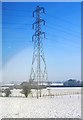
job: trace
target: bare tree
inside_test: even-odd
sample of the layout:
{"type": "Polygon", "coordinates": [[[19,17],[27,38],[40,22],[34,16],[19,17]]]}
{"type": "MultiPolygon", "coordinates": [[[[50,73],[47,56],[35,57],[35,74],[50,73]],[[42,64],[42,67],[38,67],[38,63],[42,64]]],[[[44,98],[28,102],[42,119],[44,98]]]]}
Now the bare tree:
{"type": "Polygon", "coordinates": [[[9,96],[11,93],[10,89],[8,88],[4,90],[5,96],[8,97],[9,97],[9,96]]]}
{"type": "Polygon", "coordinates": [[[25,95],[25,97],[29,97],[27,96],[31,93],[31,89],[28,87],[30,86],[24,85],[21,93],[25,95]]]}

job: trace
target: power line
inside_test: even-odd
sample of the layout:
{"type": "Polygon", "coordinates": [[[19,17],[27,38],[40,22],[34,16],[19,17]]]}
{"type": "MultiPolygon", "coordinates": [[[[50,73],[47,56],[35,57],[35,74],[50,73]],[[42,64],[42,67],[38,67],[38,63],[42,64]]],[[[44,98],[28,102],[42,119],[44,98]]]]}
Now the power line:
{"type": "MultiPolygon", "coordinates": [[[[47,16],[53,17],[52,18],[60,20],[64,22],[75,26],[76,27],[80,27],[80,26],[76,24],[64,19],[65,18],[61,18],[57,16],[54,16],[48,13],[47,14],[46,12],[47,16]]],[[[11,11],[9,10],[16,11],[27,12],[31,12],[33,11],[20,9],[16,10],[18,9],[13,9],[5,8],[3,7],[4,10],[8,10],[11,11]]],[[[10,16],[11,16],[11,15],[10,14],[10,16]]],[[[23,17],[24,17],[24,16],[23,15],[23,17]]]]}
{"type": "MultiPolygon", "coordinates": [[[[81,45],[79,46],[71,43],[71,46],[68,44],[61,41],[56,41],[56,43],[50,44],[49,42],[49,45],[47,41],[47,46],[51,48],[55,48],[56,49],[57,48],[58,50],[57,46],[58,47],[62,48],[59,46],[66,47],[65,49],[66,51],[66,48],[71,49],[71,48],[75,48],[75,50],[78,49],[81,51],[81,45]],[[58,43],[58,44],[57,45],[57,43],[58,43]]],[[[50,39],[46,39],[49,40],[50,42],[50,39]]],[[[62,52],[62,49],[58,49],[61,50],[62,52]]],[[[70,52],[70,54],[71,54],[71,53],[70,52]]]]}
{"type": "Polygon", "coordinates": [[[56,19],[60,20],[69,24],[74,25],[74,27],[80,27],[80,26],[76,24],[64,19],[56,16],[50,15],[52,14],[47,13],[47,15],[55,19],[56,19]]]}
{"type": "Polygon", "coordinates": [[[3,7],[2,10],[4,10],[11,11],[9,10],[13,11],[17,11],[26,12],[33,12],[30,10],[26,10],[22,9],[24,10],[20,9],[14,9],[3,7]]]}
{"type": "Polygon", "coordinates": [[[53,25],[53,28],[55,26],[59,28],[66,29],[64,30],[69,30],[71,32],[78,33],[81,33],[77,31],[76,32],[77,29],[74,30],[76,31],[75,32],[71,29],[68,27],[68,29],[66,25],[64,28],[62,25],[56,24],[55,22],[53,23],[52,21],[47,23],[53,25]]]}
{"type": "Polygon", "coordinates": [[[77,38],[82,37],[80,36],[76,34],[76,35],[67,31],[63,30],[62,29],[53,27],[49,25],[49,26],[46,27],[49,28],[60,31],[68,35],[71,35],[75,37],[79,37],[77,38]]]}
{"type": "MultiPolygon", "coordinates": [[[[71,37],[69,40],[67,36],[67,38],[62,36],[60,36],[53,34],[50,35],[50,34],[51,33],[47,34],[51,36],[49,37],[53,36],[51,37],[55,36],[53,37],[59,37],[57,38],[63,39],[69,41],[71,41],[74,43],[75,42],[76,45],[76,41],[73,41],[71,39],[71,37]]],[[[21,29],[26,31],[27,29],[28,28],[24,29],[26,28],[14,28],[17,29],[21,29]]],[[[4,29],[8,29],[10,28],[6,28],[4,29]]]]}
{"type": "MultiPolygon", "coordinates": [[[[78,44],[78,41],[75,41],[70,38],[69,40],[67,36],[67,38],[65,37],[60,36],[53,34],[51,34],[48,32],[48,36],[51,35],[49,36],[51,37],[53,37],[57,39],[55,41],[57,42],[58,41],[57,38],[62,39],[68,42],[72,42],[73,43],[78,44]]],[[[48,37],[48,38],[46,39],[50,38],[48,37]]],[[[80,40],[81,42],[81,39],[80,40]]],[[[52,40],[52,42],[53,42],[53,41],[52,40]]]]}
{"type": "MultiPolygon", "coordinates": [[[[62,39],[66,41],[67,42],[69,42],[75,44],[79,44],[77,43],[81,41],[74,41],[65,37],[59,36],[54,34],[50,34],[48,31],[48,35],[50,35],[50,37],[53,37],[57,40],[53,41],[55,40],[53,39],[54,40],[49,42],[63,42],[58,40],[59,39],[62,40],[62,39]],[[58,39],[57,38],[58,36],[58,39]]],[[[20,40],[24,40],[22,41],[18,41],[19,43],[24,41],[25,43],[25,38],[27,40],[28,39],[32,39],[30,38],[29,38],[25,37],[27,38],[23,37],[16,37],[12,36],[14,37],[10,37],[11,40],[12,38],[15,39],[20,40]]],[[[9,42],[7,41],[11,42],[13,42],[9,40],[9,39],[8,37],[8,41],[6,37],[6,42],[9,42]]],[[[48,38],[46,38],[48,41],[49,36],[48,38]]],[[[32,41],[27,41],[30,42],[32,41]]],[[[15,41],[14,40],[14,42],[15,42],[15,41]]],[[[16,42],[17,42],[17,41],[16,40],[16,42]]]]}
{"type": "Polygon", "coordinates": [[[27,29],[32,31],[32,29],[30,29],[22,27],[14,27],[16,26],[12,27],[5,27],[7,26],[3,27],[3,25],[1,29],[0,27],[0,29],[4,30],[5,29],[10,29],[15,30],[15,29],[19,30],[23,30],[26,31],[27,29]]]}
{"type": "MultiPolygon", "coordinates": [[[[68,36],[69,34],[75,37],[78,37],[77,33],[76,35],[71,33],[70,34],[71,30],[70,32],[62,30],[60,30],[58,28],[59,31],[63,31],[62,32],[67,34],[68,36]]],[[[70,22],[63,19],[61,18],[62,19],[58,18],[59,19],[65,22],[66,21],[66,23],[72,24],[74,23],[70,23],[70,22]]],[[[17,23],[13,23],[11,24],[23,25],[32,25],[30,24],[25,24],[17,23]]],[[[20,27],[22,28],[13,28],[16,29],[23,29],[26,30],[24,29],[28,30],[25,28],[20,27]]],[[[54,25],[53,27],[51,26],[52,29],[56,29],[57,30],[57,28],[54,28],[54,25]]],[[[3,23],[5,24],[9,24],[11,23],[3,23]]],[[[65,28],[61,26],[60,26],[60,28],[65,28]]],[[[6,27],[5,29],[10,29],[6,27]]],[[[50,27],[48,26],[47,26],[48,28],[50,27]]],[[[13,8],[12,10],[14,10],[13,8]]],[[[21,9],[20,11],[22,11],[21,9]]],[[[13,15],[12,14],[12,16],[13,16],[13,15]]],[[[52,15],[52,17],[53,17],[53,16],[52,15]]],[[[55,19],[55,16],[54,17],[55,19]]],[[[52,25],[52,24],[51,23],[51,25],[52,25]]],[[[4,28],[3,27],[3,29],[4,29],[4,28]]]]}
{"type": "MultiPolygon", "coordinates": [[[[59,41],[56,37],[56,39],[53,39],[52,43],[53,42],[52,46],[53,45],[57,43],[59,43],[59,45],[63,45],[67,46],[68,44],[68,47],[70,43],[72,46],[78,48],[76,47],[81,47],[81,44],[76,43],[71,41],[68,41],[68,39],[65,39],[67,41],[63,41],[64,39],[65,38],[59,38],[59,41]]],[[[50,39],[46,39],[50,41],[50,43],[51,43],[50,39]]],[[[71,47],[71,46],[70,45],[70,47],[71,47]]]]}
{"type": "Polygon", "coordinates": [[[5,42],[3,39],[2,43],[7,43],[5,44],[10,43],[20,43],[18,44],[23,43],[32,44],[32,42],[31,41],[27,41],[27,38],[25,42],[24,38],[22,42],[19,38],[19,42],[17,38],[16,40],[18,41],[11,41],[7,40],[9,41],[5,40],[5,42]]]}
{"type": "MultiPolygon", "coordinates": [[[[20,17],[27,17],[27,15],[23,15],[15,14],[16,15],[10,14],[5,14],[4,13],[0,14],[1,15],[3,16],[1,17],[5,16],[9,16],[20,17]]],[[[32,16],[28,17],[29,18],[32,16]]]]}
{"type": "Polygon", "coordinates": [[[7,25],[11,24],[14,25],[12,24],[21,25],[30,25],[32,24],[22,23],[17,23],[17,22],[15,23],[11,23],[3,22],[2,25],[6,24],[7,25]]]}
{"type": "MultiPolygon", "coordinates": [[[[66,30],[65,32],[65,29],[61,29],[65,27],[60,27],[56,28],[58,27],[55,28],[54,26],[50,25],[46,27],[49,28],[60,31],[66,34],[71,35],[76,37],[80,37],[81,34],[78,34],[80,35],[70,32],[72,31],[68,31],[66,30]]],[[[16,23],[12,23],[10,24],[23,25],[25,26],[25,28],[21,27],[20,27],[15,26],[17,27],[13,26],[16,27],[13,29],[22,29],[26,30],[27,29],[26,26],[27,25],[32,25],[30,24],[26,24],[16,23]]],[[[5,26],[3,27],[2,25],[2,29],[9,29],[11,28],[5,26]]],[[[3,23],[4,24],[8,25],[9,24],[11,23],[3,23]]],[[[11,25],[10,27],[12,27],[11,25]]]]}
{"type": "MultiPolygon", "coordinates": [[[[23,26],[27,25],[31,25],[32,24],[22,23],[6,23],[4,22],[2,23],[7,25],[8,24],[12,24],[21,25],[25,25],[23,26]]],[[[56,24],[51,22],[51,25],[53,25],[53,28],[55,26],[59,28],[62,28],[64,29],[66,28],[60,25],[57,26],[56,24]],[[58,27],[58,26],[59,26],[60,27],[58,27]]],[[[73,32],[75,31],[70,30],[69,32],[71,32],[69,33],[73,32]]],[[[68,29],[69,28],[66,29],[67,31],[68,29]]],[[[73,33],[75,34],[77,32],[73,33]]],[[[80,33],[80,32],[79,31],[79,33],[80,33]]],[[[77,34],[76,35],[77,37],[77,34]]]]}

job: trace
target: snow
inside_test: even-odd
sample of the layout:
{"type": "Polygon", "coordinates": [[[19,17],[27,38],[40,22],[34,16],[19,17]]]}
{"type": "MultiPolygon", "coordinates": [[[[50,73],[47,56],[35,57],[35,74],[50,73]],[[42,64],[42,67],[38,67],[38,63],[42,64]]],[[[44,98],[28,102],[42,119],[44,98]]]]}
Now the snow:
{"type": "MultiPolygon", "coordinates": [[[[71,94],[80,94],[81,93],[81,89],[78,87],[79,88],[74,87],[76,88],[72,87],[72,88],[67,87],[65,88],[61,87],[58,87],[54,88],[50,88],[50,95],[51,94],[56,96],[57,95],[64,95],[68,94],[66,95],[71,94]]],[[[17,96],[22,97],[25,95],[21,94],[21,91],[23,90],[19,89],[14,89],[10,91],[12,92],[11,96],[17,96]]],[[[47,96],[49,93],[48,89],[49,89],[48,87],[47,89],[43,89],[42,92],[42,96],[46,96],[45,95],[47,96]]],[[[35,98],[36,94],[36,90],[33,89],[32,91],[32,95],[31,96],[33,95],[35,98]]]]}
{"type": "Polygon", "coordinates": [[[54,83],[50,84],[53,86],[63,86],[63,83],[54,83]]]}
{"type": "MultiPolygon", "coordinates": [[[[17,93],[17,95],[15,96],[18,96],[19,92],[19,89],[18,92],[15,90],[13,90],[12,95],[11,97],[5,98],[7,97],[0,97],[0,110],[1,108],[0,114],[0,118],[31,118],[81,118],[81,93],[80,95],[81,89],[79,88],[52,88],[50,92],[56,96],[45,96],[38,99],[35,96],[36,94],[34,90],[32,92],[34,93],[34,97],[28,96],[30,97],[26,98],[23,96],[18,97],[13,96],[16,93],[17,93]],[[64,94],[65,93],[67,94],[64,94]]],[[[46,90],[43,90],[43,94],[46,93],[46,90]]]]}

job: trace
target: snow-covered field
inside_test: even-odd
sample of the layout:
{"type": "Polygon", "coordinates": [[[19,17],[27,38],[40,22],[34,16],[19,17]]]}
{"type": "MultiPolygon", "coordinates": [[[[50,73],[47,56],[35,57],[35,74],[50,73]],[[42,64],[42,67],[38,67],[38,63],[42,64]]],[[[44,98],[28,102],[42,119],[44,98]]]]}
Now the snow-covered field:
{"type": "MultiPolygon", "coordinates": [[[[12,91],[12,95],[11,97],[5,98],[7,97],[0,97],[0,118],[31,118],[81,118],[81,89],[79,88],[54,88],[52,89],[51,90],[51,94],[55,95],[53,96],[45,96],[38,99],[35,97],[34,97],[29,96],[28,98],[20,97],[12,97],[14,95],[15,95],[16,90],[12,91]]],[[[46,90],[43,90],[42,95],[47,95],[46,90]]],[[[34,95],[35,96],[35,91],[33,91],[34,95]]],[[[18,91],[17,93],[19,94],[18,91]]]]}

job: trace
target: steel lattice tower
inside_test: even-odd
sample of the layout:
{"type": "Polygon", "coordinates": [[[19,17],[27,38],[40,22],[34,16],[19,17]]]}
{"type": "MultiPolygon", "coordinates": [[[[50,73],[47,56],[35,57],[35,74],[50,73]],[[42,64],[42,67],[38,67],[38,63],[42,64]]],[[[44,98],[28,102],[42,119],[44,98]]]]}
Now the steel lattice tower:
{"type": "Polygon", "coordinates": [[[32,36],[32,40],[34,43],[34,48],[33,55],[32,64],[30,77],[29,81],[30,83],[34,83],[35,84],[36,82],[37,88],[37,98],[39,97],[39,93],[41,98],[41,88],[40,86],[44,84],[43,83],[47,81],[48,77],[47,72],[45,59],[43,47],[43,43],[42,39],[45,38],[45,32],[42,31],[41,26],[42,24],[45,25],[45,21],[42,19],[41,18],[41,14],[44,13],[45,13],[45,11],[43,7],[37,6],[35,11],[33,13],[33,17],[37,18],[35,19],[37,20],[33,23],[32,27],[33,25],[33,28],[35,31],[34,35],[32,36]],[[38,92],[39,90],[40,92],[38,92]]]}

